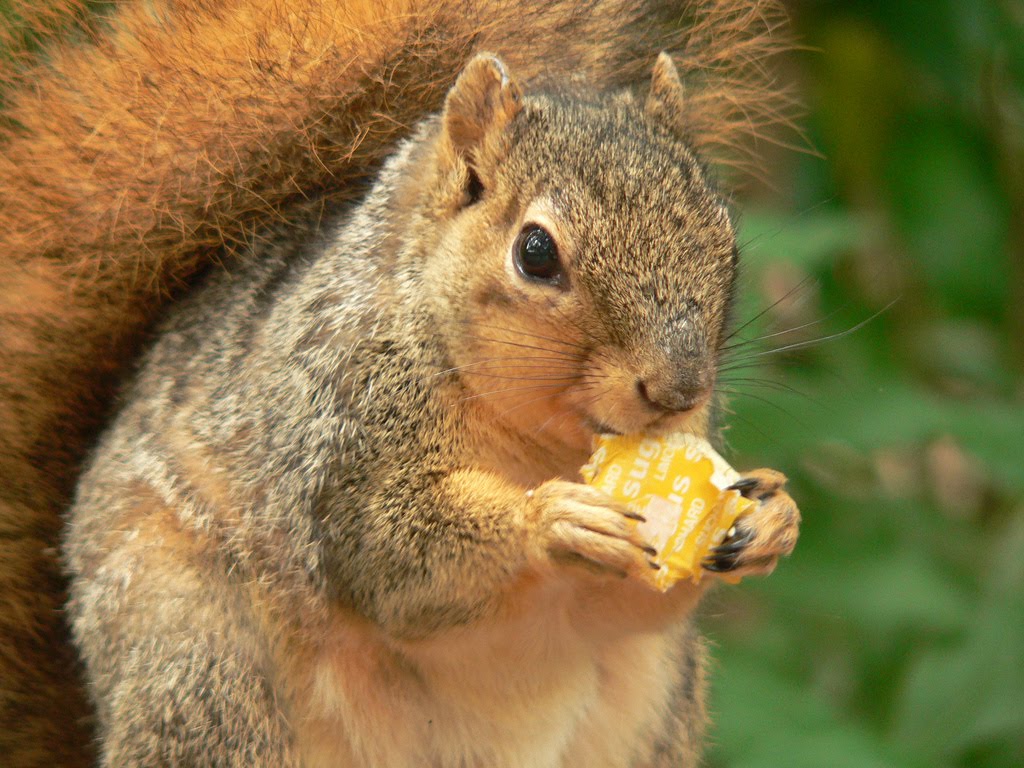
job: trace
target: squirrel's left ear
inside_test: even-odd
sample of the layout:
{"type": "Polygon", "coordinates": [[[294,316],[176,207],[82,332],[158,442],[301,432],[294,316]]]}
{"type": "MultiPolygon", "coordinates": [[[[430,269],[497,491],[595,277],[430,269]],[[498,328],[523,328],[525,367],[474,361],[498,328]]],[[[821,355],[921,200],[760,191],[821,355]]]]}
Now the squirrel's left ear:
{"type": "Polygon", "coordinates": [[[481,53],[473,57],[465,67],[447,96],[442,117],[442,134],[443,150],[450,154],[448,160],[456,167],[464,169],[468,176],[470,198],[476,197],[480,190],[479,167],[480,149],[488,137],[501,132],[511,121],[521,108],[521,89],[511,76],[502,60],[493,54],[481,53]]]}
{"type": "Polygon", "coordinates": [[[685,91],[672,58],[667,52],[663,51],[659,55],[654,67],[650,87],[645,104],[645,112],[652,120],[666,124],[675,132],[684,132],[685,91]]]}

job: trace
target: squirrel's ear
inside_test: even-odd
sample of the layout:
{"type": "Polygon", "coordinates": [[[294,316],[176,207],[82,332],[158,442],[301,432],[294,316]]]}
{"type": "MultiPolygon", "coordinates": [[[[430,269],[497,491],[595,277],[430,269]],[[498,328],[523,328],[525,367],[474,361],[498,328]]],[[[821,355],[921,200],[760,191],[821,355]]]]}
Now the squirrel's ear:
{"type": "Polygon", "coordinates": [[[493,130],[499,130],[509,123],[519,110],[521,92],[517,83],[511,78],[504,64],[496,55],[481,53],[473,57],[465,67],[447,96],[443,116],[444,129],[453,150],[462,157],[473,156],[473,151],[493,130]]]}
{"type": "Polygon", "coordinates": [[[664,51],[659,54],[654,67],[650,87],[645,105],[645,111],[654,121],[666,123],[674,130],[682,132],[685,97],[684,88],[671,56],[664,51]]]}

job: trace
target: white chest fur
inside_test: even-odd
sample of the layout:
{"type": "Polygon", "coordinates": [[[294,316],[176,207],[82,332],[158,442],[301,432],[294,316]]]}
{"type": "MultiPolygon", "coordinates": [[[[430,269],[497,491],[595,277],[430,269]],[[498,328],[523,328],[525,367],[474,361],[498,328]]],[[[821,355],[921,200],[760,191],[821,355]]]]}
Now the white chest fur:
{"type": "Polygon", "coordinates": [[[599,642],[582,634],[571,619],[564,595],[534,595],[546,608],[449,632],[428,641],[391,643],[368,628],[342,623],[333,638],[299,665],[298,673],[308,681],[293,698],[293,722],[305,768],[471,768],[555,768],[559,766],[628,766],[640,740],[648,737],[665,710],[670,693],[665,666],[673,656],[668,638],[659,632],[626,634],[599,642]]]}

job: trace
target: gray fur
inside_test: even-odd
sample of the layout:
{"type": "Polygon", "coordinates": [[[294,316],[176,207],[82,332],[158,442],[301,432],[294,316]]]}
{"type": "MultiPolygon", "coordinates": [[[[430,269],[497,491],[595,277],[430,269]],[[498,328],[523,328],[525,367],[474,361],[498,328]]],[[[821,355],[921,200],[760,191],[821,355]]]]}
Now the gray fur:
{"type": "MultiPolygon", "coordinates": [[[[511,584],[531,567],[526,496],[490,496],[470,505],[445,485],[452,472],[473,467],[474,445],[463,424],[473,419],[464,372],[450,370],[485,294],[505,311],[532,312],[530,299],[504,285],[504,274],[473,282],[470,254],[452,255],[447,234],[462,216],[485,216],[499,230],[537,198],[553,199],[576,249],[571,271],[580,308],[573,320],[591,347],[614,345],[670,392],[711,381],[735,274],[733,234],[723,205],[675,127],[652,122],[632,97],[528,96],[503,137],[461,161],[480,168],[489,208],[450,213],[451,180],[467,170],[443,174],[442,121],[431,119],[391,157],[363,204],[317,225],[258,246],[262,257],[235,271],[218,271],[167,319],[81,481],[67,536],[66,559],[73,577],[71,615],[99,712],[105,765],[299,765],[288,692],[272,647],[325,629],[338,610],[360,617],[395,646],[494,623],[511,584]],[[139,547],[139,503],[170,509],[188,553],[163,529],[139,547]],[[213,491],[230,487],[230,505],[213,491]],[[153,559],[174,564],[154,572],[153,559]],[[254,590],[267,605],[253,607],[254,590]]],[[[703,724],[701,643],[681,617],[661,631],[677,651],[664,673],[668,709],[648,724],[632,752],[635,765],[694,765],[703,724]]],[[[524,467],[501,481],[522,489],[521,476],[573,479],[579,452],[550,459],[548,445],[510,428],[494,433],[522,446],[524,467]]],[[[482,743],[457,764],[487,765],[488,746],[482,743]]],[[[441,748],[431,757],[425,741],[422,764],[450,765],[441,748]]]]}

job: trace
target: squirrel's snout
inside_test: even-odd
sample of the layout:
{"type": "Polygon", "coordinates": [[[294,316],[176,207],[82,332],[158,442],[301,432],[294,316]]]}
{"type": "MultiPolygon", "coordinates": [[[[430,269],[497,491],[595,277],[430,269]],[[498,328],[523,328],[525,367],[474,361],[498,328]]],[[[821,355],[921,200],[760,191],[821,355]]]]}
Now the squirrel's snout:
{"type": "Polygon", "coordinates": [[[694,409],[704,400],[709,389],[700,376],[696,376],[689,372],[680,372],[676,375],[667,377],[652,377],[645,379],[637,379],[636,390],[641,400],[650,408],[666,412],[683,413],[694,409]]]}
{"type": "Polygon", "coordinates": [[[659,334],[640,346],[636,367],[635,389],[642,403],[651,410],[673,413],[682,413],[695,409],[708,397],[712,381],[707,339],[701,325],[689,314],[684,314],[665,324],[659,334]]]}

